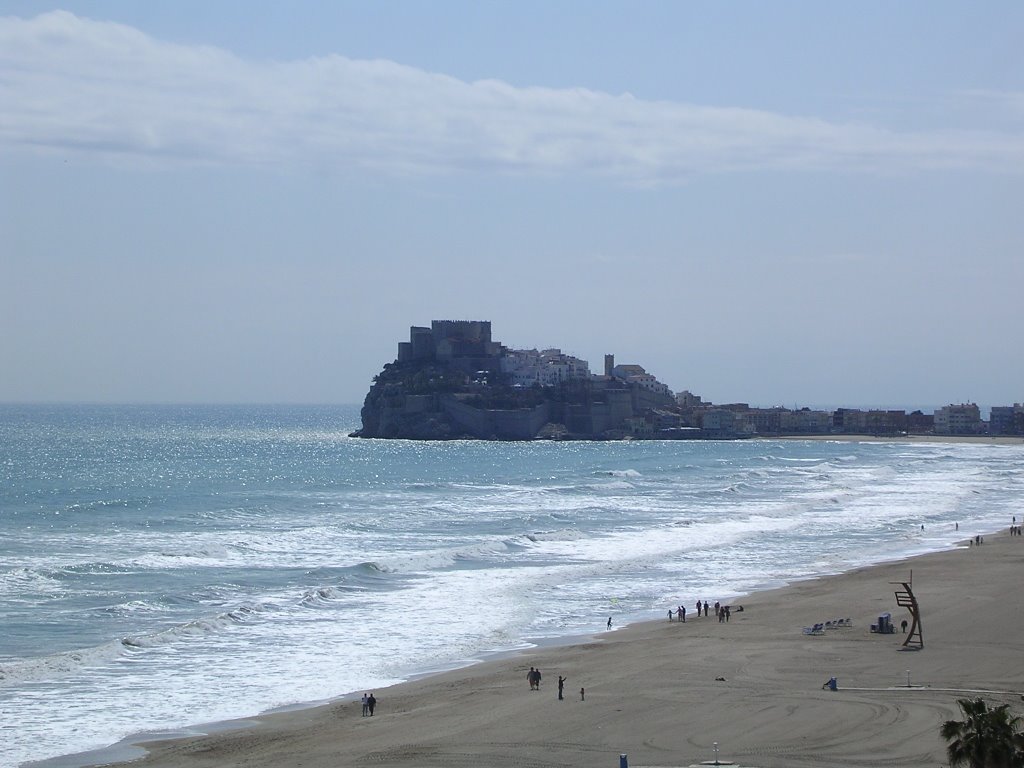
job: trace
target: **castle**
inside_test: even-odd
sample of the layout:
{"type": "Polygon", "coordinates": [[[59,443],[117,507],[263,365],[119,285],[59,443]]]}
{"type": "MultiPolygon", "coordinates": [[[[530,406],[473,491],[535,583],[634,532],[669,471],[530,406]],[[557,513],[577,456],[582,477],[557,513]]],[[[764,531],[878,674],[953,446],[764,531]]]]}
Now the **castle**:
{"type": "Polygon", "coordinates": [[[591,438],[623,437],[631,432],[643,414],[655,408],[671,409],[675,403],[668,388],[638,366],[608,366],[604,375],[592,375],[586,361],[553,349],[510,350],[492,339],[490,321],[434,320],[429,327],[411,326],[409,340],[399,343],[396,361],[385,366],[368,394],[362,410],[362,427],[356,436],[432,439],[471,437],[486,439],[533,439],[540,436],[591,438]]]}

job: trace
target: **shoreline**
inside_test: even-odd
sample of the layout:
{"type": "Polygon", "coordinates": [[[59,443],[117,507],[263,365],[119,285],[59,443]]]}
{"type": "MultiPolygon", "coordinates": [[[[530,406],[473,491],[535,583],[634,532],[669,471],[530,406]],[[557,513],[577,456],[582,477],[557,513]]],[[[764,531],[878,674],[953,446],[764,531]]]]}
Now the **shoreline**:
{"type": "Polygon", "coordinates": [[[753,438],[763,440],[795,440],[852,442],[952,444],[1015,445],[1024,445],[1024,437],[999,435],[949,435],[913,434],[894,436],[885,435],[849,434],[838,434],[785,435],[777,436],[758,435],[753,438]]]}
{"type": "MultiPolygon", "coordinates": [[[[190,728],[211,733],[146,742],[143,734],[126,741],[150,752],[129,764],[142,768],[183,768],[187,766],[357,766],[366,762],[405,767],[466,765],[611,766],[619,753],[629,754],[634,765],[690,765],[710,758],[711,744],[720,743],[721,757],[747,765],[780,766],[811,760],[815,765],[858,765],[882,752],[902,765],[932,765],[945,760],[938,724],[958,715],[955,691],[998,691],[989,696],[1020,711],[1024,680],[1018,666],[1023,599],[1013,587],[1024,555],[1024,539],[1002,532],[979,547],[962,547],[799,581],[742,597],[743,610],[721,625],[713,616],[684,623],[650,620],[593,635],[565,638],[568,642],[510,651],[452,670],[424,674],[376,693],[381,704],[373,721],[360,719],[356,692],[318,705],[285,708],[243,720],[190,728]],[[897,627],[903,611],[895,605],[892,582],[916,578],[915,590],[922,605],[925,649],[900,652],[901,635],[869,634],[867,626],[889,610],[897,627]],[[853,618],[853,628],[828,631],[825,636],[804,636],[801,627],[835,618],[853,618]],[[545,670],[541,693],[529,692],[523,678],[531,665],[545,670]],[[566,701],[556,700],[554,682],[561,673],[568,677],[566,701]],[[821,691],[820,685],[834,674],[840,683],[838,692],[821,691]]],[[[47,767],[92,765],[81,754],[33,764],[47,767]]],[[[88,753],[106,763],[127,757],[109,750],[88,753]]]]}

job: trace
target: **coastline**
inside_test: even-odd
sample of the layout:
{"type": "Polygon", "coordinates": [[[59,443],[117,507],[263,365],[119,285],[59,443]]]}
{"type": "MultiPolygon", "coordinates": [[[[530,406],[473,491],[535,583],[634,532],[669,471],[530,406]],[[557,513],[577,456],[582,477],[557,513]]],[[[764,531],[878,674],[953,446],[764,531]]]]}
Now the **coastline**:
{"type": "Polygon", "coordinates": [[[898,436],[847,434],[813,434],[809,435],[758,436],[753,439],[778,440],[800,440],[817,441],[894,443],[959,444],[1009,445],[1024,445],[1024,437],[995,435],[951,435],[911,434],[898,436]]]}
{"type": "Polygon", "coordinates": [[[509,653],[471,666],[417,678],[375,693],[381,704],[374,718],[360,718],[359,703],[352,696],[318,706],[268,713],[212,733],[144,744],[150,754],[129,764],[143,768],[183,768],[187,766],[357,766],[369,762],[387,766],[611,766],[621,752],[637,765],[689,765],[713,758],[713,743],[719,743],[720,757],[744,765],[779,766],[803,763],[825,766],[862,765],[880,758],[902,765],[933,765],[946,762],[938,730],[942,721],[959,716],[955,699],[984,691],[987,699],[1020,712],[1024,678],[1018,664],[1024,599],[1014,587],[1024,550],[1024,538],[998,533],[979,547],[964,547],[803,581],[747,596],[726,625],[711,617],[685,622],[647,621],[572,643],[509,653]],[[881,612],[891,612],[896,626],[906,613],[894,603],[894,584],[911,576],[922,609],[925,647],[920,651],[900,651],[903,635],[877,635],[867,630],[881,612]],[[848,616],[854,625],[815,636],[803,635],[802,626],[848,616]],[[529,691],[524,677],[532,665],[545,672],[540,693],[529,691]],[[567,677],[565,701],[557,700],[555,682],[560,674],[567,677]],[[838,692],[820,689],[830,676],[838,677],[838,692]]]}

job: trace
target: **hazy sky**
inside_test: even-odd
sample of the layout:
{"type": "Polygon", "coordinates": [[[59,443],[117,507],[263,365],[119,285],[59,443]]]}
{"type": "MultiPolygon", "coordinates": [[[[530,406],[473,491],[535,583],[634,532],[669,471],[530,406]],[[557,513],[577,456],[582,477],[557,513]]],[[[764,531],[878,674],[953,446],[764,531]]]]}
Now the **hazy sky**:
{"type": "Polygon", "coordinates": [[[1024,2],[701,3],[667,2],[253,2],[1,2],[0,9],[0,401],[205,402],[357,402],[413,326],[439,319],[490,319],[495,339],[513,347],[559,347],[601,369],[604,354],[642,365],[675,390],[688,389],[716,402],[799,405],[1007,404],[1024,399],[1024,2]]]}

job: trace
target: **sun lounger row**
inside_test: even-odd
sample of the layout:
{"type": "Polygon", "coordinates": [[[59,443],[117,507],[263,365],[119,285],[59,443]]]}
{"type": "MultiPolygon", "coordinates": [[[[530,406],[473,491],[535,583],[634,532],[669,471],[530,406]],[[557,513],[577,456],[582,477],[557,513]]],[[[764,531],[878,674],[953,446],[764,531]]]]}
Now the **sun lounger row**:
{"type": "Polygon", "coordinates": [[[852,620],[849,618],[843,618],[839,619],[835,619],[820,623],[817,623],[809,627],[803,627],[803,634],[808,635],[818,635],[825,634],[826,630],[852,627],[852,620]]]}

